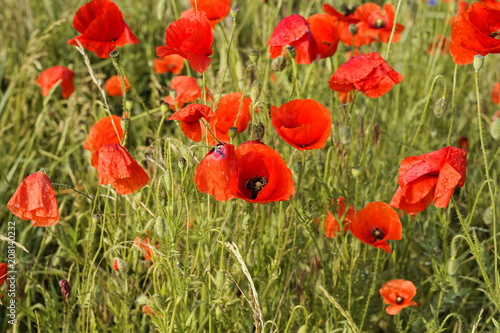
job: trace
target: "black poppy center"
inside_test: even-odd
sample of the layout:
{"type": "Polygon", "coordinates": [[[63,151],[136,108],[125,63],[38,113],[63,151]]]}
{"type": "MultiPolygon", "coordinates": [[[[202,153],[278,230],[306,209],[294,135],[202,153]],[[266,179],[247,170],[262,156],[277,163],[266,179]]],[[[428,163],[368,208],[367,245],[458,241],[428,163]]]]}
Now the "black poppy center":
{"type": "Polygon", "coordinates": [[[401,296],[397,296],[396,301],[397,304],[402,304],[404,300],[401,296]]]}
{"type": "Polygon", "coordinates": [[[491,32],[490,35],[490,37],[500,40],[500,31],[494,31],[496,32],[491,32]]]}
{"type": "Polygon", "coordinates": [[[247,182],[245,186],[251,193],[252,195],[250,199],[255,200],[259,193],[264,187],[267,183],[267,179],[265,177],[255,176],[248,181],[247,182]]]}
{"type": "Polygon", "coordinates": [[[382,28],[385,28],[386,24],[384,20],[380,18],[376,20],[374,26],[376,26],[374,27],[378,29],[382,28]]]}
{"type": "Polygon", "coordinates": [[[373,242],[376,242],[383,239],[385,235],[384,231],[377,227],[376,226],[373,230],[372,228],[371,234],[373,238],[373,242]]]}

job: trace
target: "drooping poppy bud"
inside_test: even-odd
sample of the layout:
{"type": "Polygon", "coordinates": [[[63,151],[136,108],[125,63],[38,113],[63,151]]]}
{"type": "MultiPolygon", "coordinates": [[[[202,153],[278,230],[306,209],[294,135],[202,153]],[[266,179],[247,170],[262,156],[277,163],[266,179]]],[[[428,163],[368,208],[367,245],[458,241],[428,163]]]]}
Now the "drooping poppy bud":
{"type": "Polygon", "coordinates": [[[275,59],[272,61],[271,66],[272,70],[275,71],[283,71],[286,67],[286,58],[280,55],[275,59]]]}
{"type": "Polygon", "coordinates": [[[127,272],[128,269],[127,264],[123,259],[115,257],[113,261],[113,268],[117,271],[124,273],[128,273],[127,272]]]}
{"type": "Polygon", "coordinates": [[[125,195],[135,192],[145,186],[150,181],[149,177],[144,170],[123,147],[118,144],[112,143],[101,147],[99,151],[98,173],[99,179],[99,185],[112,185],[115,190],[118,194],[125,195]]]}
{"type": "Polygon", "coordinates": [[[56,224],[59,220],[59,212],[54,189],[50,180],[43,172],[39,171],[25,178],[21,183],[12,197],[7,204],[7,208],[11,211],[11,213],[24,220],[31,220],[33,226],[50,226],[56,224]]]}

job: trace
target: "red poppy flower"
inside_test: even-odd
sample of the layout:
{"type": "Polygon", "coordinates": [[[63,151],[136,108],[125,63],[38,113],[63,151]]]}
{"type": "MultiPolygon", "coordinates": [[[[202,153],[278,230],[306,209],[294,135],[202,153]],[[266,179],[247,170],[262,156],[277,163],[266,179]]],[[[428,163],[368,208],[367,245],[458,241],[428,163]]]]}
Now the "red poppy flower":
{"type": "MultiPolygon", "coordinates": [[[[352,46],[353,42],[353,36],[350,31],[348,27],[352,24],[356,24],[355,25],[361,21],[359,18],[354,15],[354,12],[357,7],[349,9],[345,6],[345,14],[343,14],[334,9],[330,4],[324,4],[322,8],[324,12],[331,16],[335,19],[337,23],[336,25],[339,32],[339,38],[341,42],[348,46],[352,46]]],[[[358,47],[369,44],[376,41],[376,39],[372,37],[364,35],[365,34],[356,33],[354,37],[354,43],[355,47],[358,47]]]]}
{"type": "Polygon", "coordinates": [[[157,74],[161,74],[170,72],[175,75],[179,75],[184,67],[184,58],[176,54],[172,54],[160,59],[153,59],[153,69],[157,74]]]}
{"type": "Polygon", "coordinates": [[[283,48],[289,45],[294,46],[296,50],[296,54],[295,61],[299,64],[308,64],[320,58],[318,47],[313,35],[310,30],[309,24],[300,14],[296,14],[287,17],[281,20],[276,27],[267,43],[270,47],[270,54],[272,59],[276,58],[282,54],[283,48]]]}
{"type": "Polygon", "coordinates": [[[181,129],[184,134],[193,141],[197,142],[201,141],[202,137],[204,133],[204,125],[200,124],[200,119],[204,119],[208,124],[215,115],[211,108],[205,105],[195,103],[187,106],[173,114],[168,120],[179,120],[181,124],[181,129]]]}
{"type": "Polygon", "coordinates": [[[151,261],[151,249],[149,245],[149,241],[150,237],[149,234],[141,243],[141,241],[140,237],[136,237],[134,242],[134,246],[143,253],[143,257],[144,257],[146,261],[151,261]]]}
{"type": "Polygon", "coordinates": [[[119,271],[118,260],[118,258],[114,258],[113,262],[113,266],[114,270],[119,271]]]}
{"type": "Polygon", "coordinates": [[[484,56],[491,53],[500,53],[500,10],[491,8],[479,3],[473,3],[465,12],[460,15],[453,26],[451,34],[450,51],[454,62],[459,65],[463,65],[473,63],[474,55],[479,54],[484,56]]]}
{"type": "Polygon", "coordinates": [[[316,41],[320,58],[326,58],[331,56],[335,54],[338,45],[339,39],[339,32],[336,27],[336,21],[332,16],[327,14],[319,13],[320,14],[315,14],[306,19],[310,26],[310,30],[314,37],[316,41]]]}
{"type": "Polygon", "coordinates": [[[142,308],[142,312],[150,316],[152,316],[150,315],[156,316],[154,312],[151,308],[152,307],[147,306],[143,306],[142,308]]]}
{"type": "Polygon", "coordinates": [[[124,132],[121,126],[121,118],[117,116],[114,115],[103,118],[96,122],[89,132],[88,136],[84,142],[83,149],[90,151],[92,153],[91,160],[92,165],[97,171],[99,158],[99,151],[102,146],[109,143],[113,143],[120,144],[123,138],[124,132]]]}
{"type": "Polygon", "coordinates": [[[190,0],[190,4],[192,8],[185,11],[181,14],[181,17],[185,17],[190,15],[195,12],[195,10],[201,11],[206,13],[212,27],[215,27],[215,24],[219,22],[226,17],[229,13],[231,6],[231,0],[190,0]]]}
{"type": "Polygon", "coordinates": [[[121,145],[114,143],[110,143],[102,146],[99,151],[98,171],[99,181],[99,185],[104,185],[111,184],[118,194],[125,195],[132,193],[142,188],[151,180],[144,170],[121,145]]]}
{"type": "Polygon", "coordinates": [[[480,2],[485,4],[487,6],[495,9],[500,10],[500,2],[497,0],[479,0],[480,2]]]}
{"type": "Polygon", "coordinates": [[[74,72],[66,67],[60,66],[54,66],[42,72],[36,80],[37,84],[41,86],[43,96],[48,96],[50,89],[61,79],[62,97],[67,99],[73,93],[75,89],[73,81],[74,76],[74,72]]]}
{"type": "Polygon", "coordinates": [[[455,186],[463,187],[465,181],[466,169],[466,159],[467,151],[456,147],[449,146],[437,151],[417,156],[411,156],[404,159],[401,163],[398,182],[399,186],[391,201],[391,206],[404,210],[407,214],[414,215],[424,210],[434,199],[434,206],[441,208],[446,208],[450,200],[455,186]]]}
{"type": "Polygon", "coordinates": [[[500,105],[500,82],[498,82],[493,86],[492,97],[492,102],[496,104],[500,105]]]}
{"type": "Polygon", "coordinates": [[[438,50],[440,45],[441,45],[440,50],[441,48],[440,54],[445,54],[449,53],[449,42],[446,37],[441,36],[443,35],[438,35],[436,40],[435,42],[430,44],[428,50],[428,54],[435,54],[436,50],[438,50]]]}
{"type": "Polygon", "coordinates": [[[390,91],[393,85],[400,83],[403,77],[389,66],[377,51],[372,53],[362,54],[351,59],[339,67],[329,80],[330,89],[341,92],[349,92],[356,89],[368,97],[375,98],[379,97],[390,91]]]}
{"type": "Polygon", "coordinates": [[[107,0],[94,0],[80,7],[73,20],[73,27],[82,34],[72,39],[67,43],[78,47],[77,39],[81,43],[84,48],[94,53],[101,58],[108,58],[110,53],[116,49],[116,45],[121,47],[127,44],[137,44],[139,41],[130,29],[123,19],[122,13],[118,7],[114,2],[107,0]]]}
{"type": "MultiPolygon", "coordinates": [[[[356,24],[358,30],[357,34],[363,35],[372,38],[378,38],[383,43],[389,43],[389,41],[392,30],[394,24],[395,12],[393,5],[388,3],[384,5],[384,9],[385,17],[382,13],[382,8],[374,3],[367,3],[358,7],[355,12],[355,16],[361,20],[360,22],[356,24]]],[[[401,37],[401,32],[405,29],[403,25],[396,23],[395,31],[393,36],[392,43],[395,43],[399,41],[401,37]]]]}
{"type": "Polygon", "coordinates": [[[353,93],[345,92],[338,92],[339,96],[339,101],[342,103],[347,103],[347,101],[352,102],[353,100],[353,93]]]}
{"type": "Polygon", "coordinates": [[[195,71],[201,73],[205,72],[210,64],[211,59],[209,57],[212,53],[212,49],[213,35],[210,23],[205,12],[198,11],[189,16],[181,18],[168,26],[166,30],[166,45],[157,47],[156,52],[158,57],[162,58],[168,55],[177,54],[186,59],[195,71]]]}
{"type": "MultiPolygon", "coordinates": [[[[116,97],[121,96],[123,95],[120,78],[118,75],[114,75],[109,78],[108,79],[105,84],[104,87],[109,96],[116,97]]],[[[126,77],[124,77],[125,84],[126,88],[126,92],[128,92],[130,87],[128,81],[126,77]]]]}
{"type": "Polygon", "coordinates": [[[21,183],[12,197],[7,204],[7,208],[11,211],[12,214],[24,220],[31,220],[33,226],[50,226],[56,224],[59,220],[59,212],[56,199],[56,195],[50,180],[43,172],[39,171],[26,177],[21,183]]]}
{"type": "Polygon", "coordinates": [[[200,192],[209,194],[214,196],[217,201],[226,201],[235,198],[238,176],[238,165],[236,157],[234,145],[228,144],[221,144],[209,152],[202,160],[196,169],[195,174],[195,184],[200,192]]]}
{"type": "Polygon", "coordinates": [[[364,208],[357,212],[352,219],[352,221],[349,225],[349,228],[353,235],[362,242],[381,249],[388,253],[392,253],[387,240],[402,240],[402,226],[397,212],[387,204],[383,202],[373,202],[367,204],[364,208]]]}
{"type": "MultiPolygon", "coordinates": [[[[222,97],[215,107],[216,112],[215,121],[215,133],[214,133],[219,140],[227,143],[230,139],[228,132],[230,127],[233,127],[237,117],[236,127],[237,127],[239,133],[243,132],[247,127],[251,117],[250,111],[251,97],[245,98],[243,100],[242,108],[238,117],[238,113],[239,107],[242,97],[242,92],[233,92],[222,97]]],[[[214,145],[217,141],[213,137],[209,136],[209,144],[214,145]]]]}
{"type": "Polygon", "coordinates": [[[401,279],[394,279],[396,280],[391,280],[385,283],[379,291],[384,300],[385,304],[391,304],[386,310],[387,313],[391,315],[395,315],[399,313],[402,309],[409,306],[413,306],[418,307],[418,304],[412,300],[415,295],[417,291],[415,285],[410,281],[405,280],[401,279]]]}
{"type": "MultiPolygon", "coordinates": [[[[8,266],[6,263],[0,263],[0,288],[4,282],[5,282],[7,278],[8,266]]],[[[1,292],[0,294],[0,298],[2,296],[1,292]]]]}
{"type": "Polygon", "coordinates": [[[299,150],[310,150],[323,148],[331,132],[331,120],[330,111],[320,103],[316,101],[308,99],[297,99],[289,102],[278,108],[274,106],[271,107],[271,113],[272,123],[280,137],[286,142],[299,150]]]}
{"type": "MultiPolygon", "coordinates": [[[[340,231],[339,223],[333,214],[329,210],[327,216],[325,223],[325,235],[329,238],[333,239],[336,233],[340,231]]],[[[348,229],[351,222],[355,214],[354,206],[351,204],[344,218],[343,223],[345,227],[344,232],[348,229]]],[[[345,212],[346,206],[345,202],[345,198],[341,197],[338,197],[337,202],[338,209],[337,214],[339,220],[341,220],[345,212]]]]}
{"type": "Polygon", "coordinates": [[[278,152],[258,141],[249,141],[239,146],[235,151],[236,159],[235,164],[233,152],[234,146],[228,144],[211,151],[198,166],[195,175],[195,183],[201,192],[213,195],[217,200],[224,201],[236,197],[252,203],[265,203],[288,200],[294,191],[294,186],[291,172],[278,152]]]}

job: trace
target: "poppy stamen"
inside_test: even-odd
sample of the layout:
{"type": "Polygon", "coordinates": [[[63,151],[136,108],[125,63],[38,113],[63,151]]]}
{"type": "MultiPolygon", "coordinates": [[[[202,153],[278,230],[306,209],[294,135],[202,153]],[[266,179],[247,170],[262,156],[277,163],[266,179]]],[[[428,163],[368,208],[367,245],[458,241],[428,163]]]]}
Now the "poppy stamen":
{"type": "Polygon", "coordinates": [[[252,194],[251,199],[254,200],[256,199],[259,193],[267,183],[267,181],[266,177],[262,177],[256,176],[252,178],[245,184],[245,186],[251,193],[252,194]]]}
{"type": "Polygon", "coordinates": [[[397,304],[402,304],[404,300],[405,299],[400,296],[397,296],[396,301],[397,304]]]}
{"type": "Polygon", "coordinates": [[[385,28],[386,24],[384,20],[380,18],[376,20],[374,24],[374,27],[378,29],[383,28],[385,28]]]}
{"type": "Polygon", "coordinates": [[[373,230],[372,228],[371,234],[373,238],[373,243],[374,243],[380,240],[384,239],[385,234],[384,231],[377,227],[376,226],[373,230]]]}
{"type": "Polygon", "coordinates": [[[491,36],[492,38],[500,40],[500,32],[496,31],[495,32],[491,32],[490,34],[490,38],[491,36]]]}

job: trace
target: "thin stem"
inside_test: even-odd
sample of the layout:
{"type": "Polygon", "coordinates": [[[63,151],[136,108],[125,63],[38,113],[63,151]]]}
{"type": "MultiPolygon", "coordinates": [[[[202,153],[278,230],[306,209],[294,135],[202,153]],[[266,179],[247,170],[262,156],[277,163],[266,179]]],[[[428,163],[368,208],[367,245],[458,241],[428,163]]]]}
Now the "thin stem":
{"type": "Polygon", "coordinates": [[[397,25],[396,23],[398,15],[402,1],[400,0],[398,0],[398,1],[395,13],[393,25],[387,48],[386,50],[385,59],[387,61],[389,54],[390,48],[394,34],[395,34],[396,25],[397,25]]]}
{"type": "Polygon", "coordinates": [[[449,131],[447,141],[447,146],[449,146],[450,145],[451,135],[453,128],[454,117],[455,105],[455,97],[456,87],[457,75],[458,65],[456,64],[455,66],[453,78],[452,92],[451,109],[451,115],[449,131]]]}
{"type": "Polygon", "coordinates": [[[373,276],[372,283],[369,292],[362,319],[360,326],[360,330],[362,330],[364,322],[372,295],[374,291],[375,287],[377,274],[379,263],[380,253],[381,249],[377,249],[377,254],[373,276]]]}

